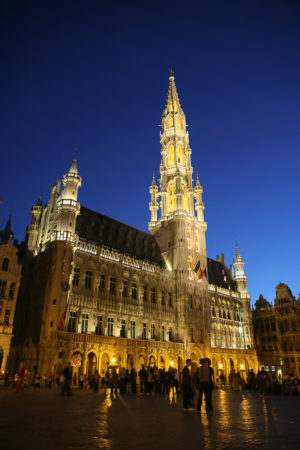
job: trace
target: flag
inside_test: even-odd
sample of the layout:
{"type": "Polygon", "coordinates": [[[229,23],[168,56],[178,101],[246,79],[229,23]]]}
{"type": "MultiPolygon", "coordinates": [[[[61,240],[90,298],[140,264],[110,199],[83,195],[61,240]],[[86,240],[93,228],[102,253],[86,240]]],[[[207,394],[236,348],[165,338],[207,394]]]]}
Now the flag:
{"type": "Polygon", "coordinates": [[[207,279],[207,268],[206,268],[203,270],[201,266],[200,261],[198,261],[196,265],[193,270],[194,270],[194,271],[197,275],[199,280],[200,280],[205,276],[207,279]]]}
{"type": "Polygon", "coordinates": [[[257,336],[256,343],[256,347],[258,352],[261,352],[262,350],[260,338],[261,337],[257,336]]]}
{"type": "Polygon", "coordinates": [[[65,310],[62,315],[59,323],[59,331],[63,331],[65,322],[66,310],[65,310]]]}

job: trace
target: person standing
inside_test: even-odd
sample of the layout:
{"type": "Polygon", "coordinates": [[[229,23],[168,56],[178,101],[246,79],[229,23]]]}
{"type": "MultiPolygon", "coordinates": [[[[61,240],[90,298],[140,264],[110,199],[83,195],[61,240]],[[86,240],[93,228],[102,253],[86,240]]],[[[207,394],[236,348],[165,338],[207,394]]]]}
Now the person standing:
{"type": "Polygon", "coordinates": [[[203,395],[204,394],[206,402],[206,408],[209,409],[208,404],[209,406],[209,377],[210,373],[208,365],[205,363],[205,359],[203,358],[201,359],[200,360],[200,366],[197,370],[194,376],[194,382],[195,386],[198,391],[198,396],[197,411],[201,411],[201,410],[203,395]]]}
{"type": "Polygon", "coordinates": [[[17,382],[16,391],[14,392],[18,393],[21,389],[21,392],[24,392],[23,384],[25,375],[25,370],[23,362],[20,362],[19,367],[17,374],[17,382]]]}
{"type": "Polygon", "coordinates": [[[185,367],[184,367],[182,372],[181,387],[183,394],[183,408],[184,410],[188,410],[192,401],[193,397],[192,380],[190,371],[191,359],[187,359],[185,367]]]}
{"type": "Polygon", "coordinates": [[[209,383],[207,395],[207,404],[206,406],[207,410],[212,411],[213,411],[212,402],[212,393],[215,386],[215,376],[213,368],[211,366],[211,362],[210,358],[205,358],[205,363],[208,367],[209,369],[209,383]]]}
{"type": "Polygon", "coordinates": [[[140,394],[145,394],[146,392],[146,387],[148,375],[147,371],[143,365],[141,370],[139,371],[140,383],[140,394]]]}
{"type": "Polygon", "coordinates": [[[63,385],[61,393],[61,395],[64,395],[65,390],[67,394],[69,396],[71,396],[71,387],[72,373],[72,369],[70,361],[63,371],[64,381],[63,380],[63,385]]]}

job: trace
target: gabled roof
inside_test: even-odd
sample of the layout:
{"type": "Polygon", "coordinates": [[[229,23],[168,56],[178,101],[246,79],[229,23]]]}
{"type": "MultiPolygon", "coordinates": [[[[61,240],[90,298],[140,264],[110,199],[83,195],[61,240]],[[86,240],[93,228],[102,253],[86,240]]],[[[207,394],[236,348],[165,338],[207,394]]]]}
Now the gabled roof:
{"type": "Polygon", "coordinates": [[[77,219],[76,224],[76,232],[79,237],[91,242],[98,244],[103,245],[121,252],[139,260],[146,260],[154,264],[159,264],[162,268],[165,264],[159,248],[153,235],[142,231],[130,226],[104,215],[91,210],[85,207],[81,206],[80,214],[77,219]]]}

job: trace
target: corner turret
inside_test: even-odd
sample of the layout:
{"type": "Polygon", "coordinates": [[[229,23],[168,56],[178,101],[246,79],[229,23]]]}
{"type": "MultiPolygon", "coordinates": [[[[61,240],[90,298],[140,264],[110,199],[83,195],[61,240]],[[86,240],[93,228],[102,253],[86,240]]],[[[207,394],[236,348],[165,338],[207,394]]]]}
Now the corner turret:
{"type": "Polygon", "coordinates": [[[244,259],[242,258],[241,257],[238,246],[236,248],[236,254],[235,259],[233,263],[235,270],[235,274],[234,279],[236,282],[238,290],[240,293],[245,294],[247,293],[247,277],[244,272],[244,259]]]}
{"type": "Polygon", "coordinates": [[[78,174],[77,163],[76,159],[74,158],[70,169],[63,177],[63,183],[64,187],[57,202],[57,227],[52,240],[60,240],[74,242],[76,222],[76,218],[80,211],[80,205],[77,200],[78,194],[78,189],[81,185],[82,180],[80,175],[78,174]]]}

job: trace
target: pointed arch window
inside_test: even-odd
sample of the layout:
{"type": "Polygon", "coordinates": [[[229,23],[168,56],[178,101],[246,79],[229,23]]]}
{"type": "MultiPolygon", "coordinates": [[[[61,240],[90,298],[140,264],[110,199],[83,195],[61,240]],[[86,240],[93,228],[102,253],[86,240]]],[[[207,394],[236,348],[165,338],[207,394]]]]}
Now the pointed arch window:
{"type": "Polygon", "coordinates": [[[9,259],[8,258],[4,258],[2,266],[2,270],[4,271],[8,271],[9,261],[9,259]]]}
{"type": "Polygon", "coordinates": [[[174,126],[174,122],[172,117],[170,116],[168,120],[168,127],[171,128],[174,126]]]}
{"type": "Polygon", "coordinates": [[[186,209],[187,204],[186,193],[186,186],[183,182],[182,184],[183,197],[182,204],[183,209],[186,209]]]}
{"type": "Polygon", "coordinates": [[[176,119],[176,127],[181,128],[181,120],[179,116],[177,116],[176,119]]]}
{"type": "Polygon", "coordinates": [[[185,159],[183,153],[183,148],[181,144],[178,144],[177,147],[177,153],[178,163],[182,165],[186,164],[185,163],[185,159]]]}
{"type": "Polygon", "coordinates": [[[191,239],[190,231],[191,230],[187,229],[187,233],[186,237],[187,241],[187,247],[190,248],[191,248],[191,241],[190,243],[191,239]]]}
{"type": "Polygon", "coordinates": [[[188,259],[188,269],[189,279],[192,279],[192,261],[190,256],[188,259]]]}
{"type": "Polygon", "coordinates": [[[169,189],[169,212],[173,212],[176,208],[176,204],[175,187],[175,183],[171,183],[169,186],[168,191],[169,189]]]}
{"type": "Polygon", "coordinates": [[[169,145],[169,166],[173,166],[175,162],[175,154],[174,149],[174,145],[173,143],[169,145]]]}

